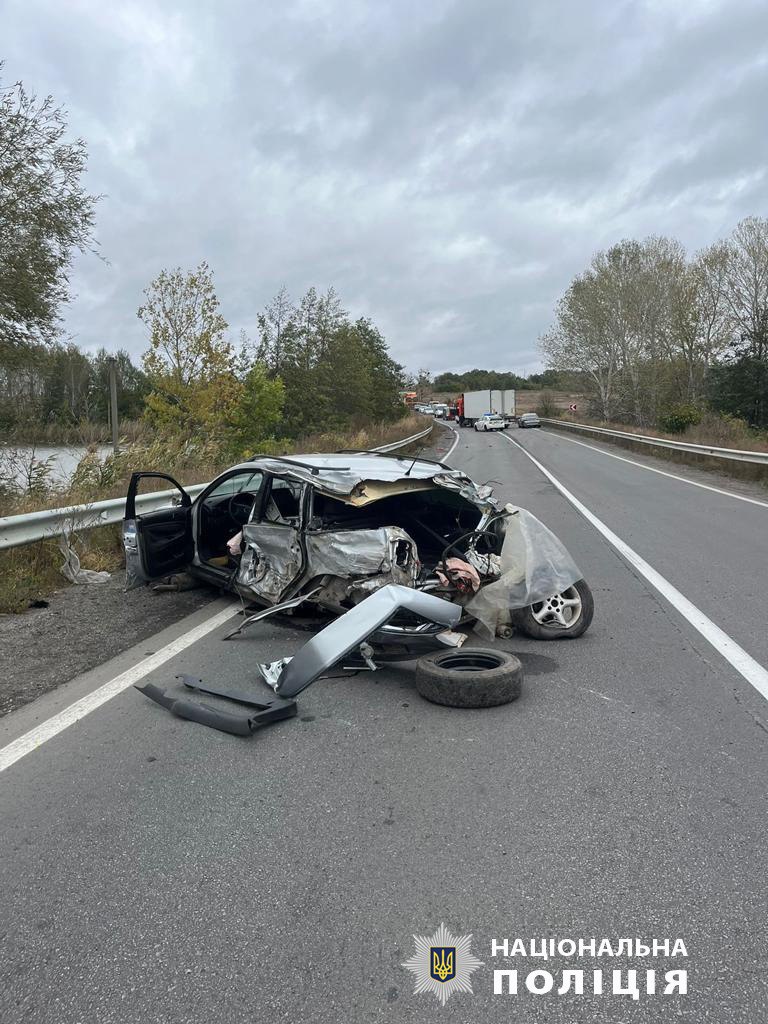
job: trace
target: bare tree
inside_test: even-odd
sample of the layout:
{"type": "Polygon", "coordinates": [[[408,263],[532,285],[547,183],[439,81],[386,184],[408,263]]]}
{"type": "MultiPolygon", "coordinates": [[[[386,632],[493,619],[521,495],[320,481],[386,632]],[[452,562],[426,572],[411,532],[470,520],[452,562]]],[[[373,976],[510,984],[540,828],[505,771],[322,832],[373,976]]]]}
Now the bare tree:
{"type": "Polygon", "coordinates": [[[694,404],[699,403],[704,395],[706,374],[713,361],[723,354],[731,337],[726,298],[728,249],[723,243],[716,243],[696,255],[693,261],[682,268],[673,280],[670,301],[670,327],[667,339],[667,355],[672,362],[682,366],[677,381],[680,400],[694,404]]]}
{"type": "Polygon", "coordinates": [[[577,278],[571,285],[557,307],[555,327],[540,339],[540,345],[550,365],[565,370],[573,370],[585,373],[594,385],[599,416],[604,420],[612,419],[615,409],[615,395],[620,359],[620,347],[608,301],[597,272],[593,269],[577,278]]]}
{"type": "Polygon", "coordinates": [[[727,282],[726,299],[733,326],[753,357],[762,360],[768,357],[768,219],[750,216],[739,223],[726,244],[728,253],[726,276],[727,282]]]}

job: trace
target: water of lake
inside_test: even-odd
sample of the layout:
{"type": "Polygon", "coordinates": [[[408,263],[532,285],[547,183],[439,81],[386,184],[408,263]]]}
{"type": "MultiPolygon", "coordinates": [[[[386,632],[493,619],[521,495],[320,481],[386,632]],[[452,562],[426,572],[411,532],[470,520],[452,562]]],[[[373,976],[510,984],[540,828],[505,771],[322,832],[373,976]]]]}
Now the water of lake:
{"type": "MultiPolygon", "coordinates": [[[[0,480],[11,478],[16,485],[21,485],[25,477],[25,466],[29,465],[32,459],[42,462],[51,459],[51,481],[57,485],[64,485],[68,483],[79,462],[88,450],[86,446],[0,446],[0,480]]],[[[102,460],[112,451],[111,446],[103,445],[96,448],[102,460]]]]}

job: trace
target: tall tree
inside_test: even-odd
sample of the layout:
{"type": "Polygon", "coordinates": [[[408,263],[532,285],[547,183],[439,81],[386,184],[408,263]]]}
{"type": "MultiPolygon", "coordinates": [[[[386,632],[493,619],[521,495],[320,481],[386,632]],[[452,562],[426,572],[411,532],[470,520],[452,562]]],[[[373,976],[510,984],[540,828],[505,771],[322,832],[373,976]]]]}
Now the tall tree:
{"type": "Polygon", "coordinates": [[[292,359],[297,331],[297,312],[284,285],[258,317],[260,343],[257,352],[258,361],[264,364],[273,375],[280,375],[286,361],[292,359]]]}
{"type": "Polygon", "coordinates": [[[88,153],[82,139],[67,140],[67,114],[50,96],[40,100],[17,83],[11,88],[0,89],[0,350],[37,340],[51,340],[58,326],[61,305],[69,299],[68,271],[74,252],[94,249],[94,212],[97,199],[81,185],[88,153]]]}
{"type": "Polygon", "coordinates": [[[146,400],[148,415],[153,422],[172,431],[196,433],[220,427],[241,395],[242,384],[237,379],[234,349],[224,336],[228,325],[221,313],[209,267],[204,261],[194,271],[186,272],[179,268],[169,272],[163,270],[144,292],[145,300],[137,314],[149,330],[150,347],[143,357],[144,370],[152,389],[146,400]]]}
{"type": "Polygon", "coordinates": [[[726,243],[725,295],[732,338],[728,355],[713,380],[712,398],[716,407],[743,417],[754,426],[768,427],[768,219],[749,217],[739,223],[726,243]]]}
{"type": "Polygon", "coordinates": [[[617,394],[621,349],[614,327],[610,303],[601,284],[597,268],[593,268],[576,278],[558,304],[555,326],[540,339],[540,345],[550,364],[561,370],[581,372],[592,385],[592,392],[597,414],[604,420],[610,420],[616,412],[618,398],[617,394]]]}
{"type": "Polygon", "coordinates": [[[743,348],[759,360],[768,358],[768,219],[750,216],[739,223],[728,240],[727,281],[726,297],[734,329],[743,348]]]}
{"type": "Polygon", "coordinates": [[[390,357],[384,337],[369,318],[360,318],[355,322],[354,329],[367,357],[370,380],[370,413],[375,420],[393,420],[402,414],[402,400],[399,392],[405,388],[404,368],[390,357]]]}

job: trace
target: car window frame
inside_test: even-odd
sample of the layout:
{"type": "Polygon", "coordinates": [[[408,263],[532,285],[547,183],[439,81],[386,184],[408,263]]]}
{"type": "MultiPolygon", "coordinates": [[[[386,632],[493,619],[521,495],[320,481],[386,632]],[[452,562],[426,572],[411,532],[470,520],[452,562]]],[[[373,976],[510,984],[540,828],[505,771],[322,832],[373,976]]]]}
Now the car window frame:
{"type": "Polygon", "coordinates": [[[265,473],[264,485],[257,504],[254,508],[250,523],[266,526],[288,527],[302,532],[306,519],[306,509],[308,497],[312,490],[311,486],[305,482],[288,476],[275,473],[265,473]],[[266,509],[271,496],[273,483],[278,480],[299,488],[299,511],[295,523],[289,522],[276,522],[265,517],[266,509]]]}
{"type": "Polygon", "coordinates": [[[237,468],[222,474],[213,481],[209,487],[199,495],[197,501],[201,505],[210,498],[230,498],[238,493],[251,492],[258,498],[268,474],[263,469],[255,468],[248,470],[237,468]],[[250,472],[251,479],[258,474],[261,478],[258,487],[254,489],[249,486],[227,494],[216,495],[217,488],[235,477],[250,472]]]}

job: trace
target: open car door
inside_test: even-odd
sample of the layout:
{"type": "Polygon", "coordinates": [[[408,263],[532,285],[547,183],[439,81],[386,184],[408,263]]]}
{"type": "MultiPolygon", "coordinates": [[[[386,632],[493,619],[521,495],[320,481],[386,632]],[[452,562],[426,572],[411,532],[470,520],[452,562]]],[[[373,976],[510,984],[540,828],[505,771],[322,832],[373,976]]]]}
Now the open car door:
{"type": "Polygon", "coordinates": [[[192,562],[194,552],[191,517],[191,499],[178,482],[168,475],[155,472],[137,472],[132,474],[127,494],[123,528],[123,538],[126,560],[126,589],[130,590],[144,583],[184,569],[192,562]],[[172,499],[166,494],[160,501],[168,502],[165,506],[136,515],[136,499],[139,482],[146,478],[167,480],[179,493],[178,504],[171,504],[172,499]]]}

